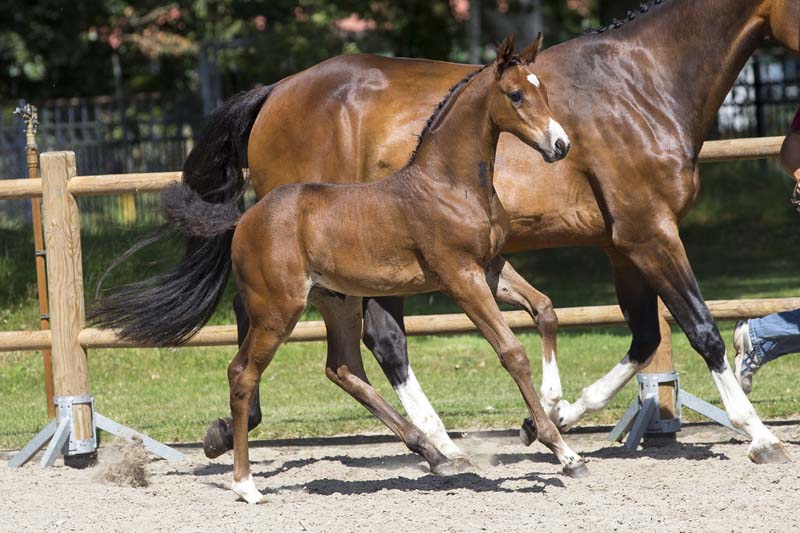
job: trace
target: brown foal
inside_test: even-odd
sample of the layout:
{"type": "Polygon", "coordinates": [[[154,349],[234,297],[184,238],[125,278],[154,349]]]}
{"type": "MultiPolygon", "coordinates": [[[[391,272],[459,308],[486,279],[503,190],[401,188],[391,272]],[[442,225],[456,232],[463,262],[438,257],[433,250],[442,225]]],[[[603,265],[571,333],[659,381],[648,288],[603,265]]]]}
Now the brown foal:
{"type": "Polygon", "coordinates": [[[498,254],[508,236],[508,217],[493,188],[494,159],[500,132],[510,132],[552,162],[565,156],[570,142],[550,113],[544,87],[529,67],[534,61],[540,41],[515,56],[513,36],[502,43],[495,63],[474,72],[457,85],[432,116],[410,162],[401,170],[380,181],[368,184],[309,184],[284,186],[265,196],[239,218],[232,242],[233,268],[250,322],[245,341],[228,369],[233,430],[234,470],[232,490],[252,504],[264,498],[253,484],[248,453],[248,411],[254,391],[280,344],[288,338],[309,301],[319,308],[328,329],[327,376],[371,411],[413,451],[425,457],[434,473],[452,473],[467,465],[462,461],[450,459],[378,394],[365,375],[360,353],[362,296],[402,295],[441,290],[452,296],[478,327],[516,383],[538,431],[538,439],[555,453],[568,475],[584,475],[588,472],[582,459],[568,447],[542,407],[535,391],[525,350],[505,322],[495,300],[527,302],[529,287],[498,254]]]}

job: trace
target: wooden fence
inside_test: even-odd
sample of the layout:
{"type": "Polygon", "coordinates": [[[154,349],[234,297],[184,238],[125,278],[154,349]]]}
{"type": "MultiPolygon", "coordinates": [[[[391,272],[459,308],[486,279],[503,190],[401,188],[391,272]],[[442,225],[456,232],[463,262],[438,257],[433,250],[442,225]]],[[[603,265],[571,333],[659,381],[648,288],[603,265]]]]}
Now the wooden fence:
{"type": "MultiPolygon", "coordinates": [[[[16,331],[0,332],[0,351],[41,350],[52,348],[56,396],[88,394],[88,379],[86,349],[131,347],[135,345],[118,337],[113,331],[85,327],[80,230],[76,196],[122,194],[158,190],[182,178],[179,172],[89,176],[77,176],[74,152],[50,152],[41,156],[41,178],[0,180],[0,200],[43,197],[47,258],[48,292],[51,304],[50,331],[16,331]]],[[[761,138],[706,142],[701,152],[699,161],[706,162],[762,158],[778,155],[783,137],[767,137],[761,138]]],[[[734,319],[767,314],[800,307],[800,298],[708,301],[713,316],[718,319],[734,319]]],[[[464,314],[413,316],[405,320],[408,335],[436,335],[472,332],[476,328],[464,314]]],[[[626,323],[617,305],[556,309],[560,327],[622,325],[626,323]]],[[[188,342],[186,346],[208,346],[235,345],[237,341],[236,326],[205,326],[188,342]]],[[[299,323],[289,340],[295,342],[325,340],[325,327],[321,321],[299,323]]],[[[672,356],[669,335],[665,335],[657,356],[651,366],[655,373],[672,370],[672,356]]],[[[535,329],[530,317],[521,310],[503,313],[510,326],[516,330],[535,329]]],[[[662,306],[662,330],[670,318],[662,306]]],[[[666,397],[662,403],[663,410],[669,412],[670,399],[666,397]]]]}

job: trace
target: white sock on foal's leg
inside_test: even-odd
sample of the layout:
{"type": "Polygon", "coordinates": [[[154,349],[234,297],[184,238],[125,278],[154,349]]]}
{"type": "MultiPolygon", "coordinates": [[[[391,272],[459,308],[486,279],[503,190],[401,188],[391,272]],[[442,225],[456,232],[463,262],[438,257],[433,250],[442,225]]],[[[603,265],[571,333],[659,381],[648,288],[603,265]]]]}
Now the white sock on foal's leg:
{"type": "Polygon", "coordinates": [[[556,354],[552,352],[549,360],[543,358],[542,367],[541,404],[548,416],[552,417],[556,406],[562,398],[562,388],[556,354]]]}
{"type": "Polygon", "coordinates": [[[258,504],[266,501],[266,499],[262,493],[257,489],[253,480],[252,473],[246,479],[239,481],[234,480],[231,486],[232,490],[242,498],[249,504],[258,504]]]}
{"type": "Polygon", "coordinates": [[[461,457],[465,455],[453,442],[447,433],[443,424],[424,393],[409,364],[408,371],[408,376],[405,382],[394,387],[395,391],[413,424],[418,428],[429,438],[439,451],[449,458],[461,457]]]}

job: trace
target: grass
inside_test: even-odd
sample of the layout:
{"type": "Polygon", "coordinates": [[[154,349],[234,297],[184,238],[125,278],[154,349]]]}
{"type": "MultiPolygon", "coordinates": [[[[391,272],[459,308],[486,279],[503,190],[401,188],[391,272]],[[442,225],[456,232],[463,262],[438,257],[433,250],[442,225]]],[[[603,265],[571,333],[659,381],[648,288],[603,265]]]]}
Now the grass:
{"type": "MultiPolygon", "coordinates": [[[[800,243],[796,216],[787,203],[790,179],[755,162],[704,166],[701,199],[682,227],[686,249],[707,299],[796,296],[800,282],[796,259],[800,243]]],[[[201,441],[207,421],[227,413],[226,366],[233,354],[233,348],[90,350],[90,387],[99,412],[165,441],[201,441]]],[[[415,372],[448,428],[516,427],[525,414],[519,393],[485,341],[475,335],[411,338],[409,347],[415,372]]],[[[323,376],[324,343],[303,343],[284,346],[264,376],[261,394],[265,409],[264,423],[254,432],[257,439],[383,430],[379,422],[323,376]]],[[[608,264],[600,250],[561,249],[519,255],[511,258],[526,278],[552,297],[557,307],[615,303],[608,264]]],[[[7,403],[0,415],[0,448],[20,447],[46,422],[41,359],[34,353],[0,354],[0,395],[7,403]]],[[[0,224],[0,329],[35,329],[37,320],[30,228],[0,224]]],[[[574,399],[584,387],[603,374],[625,354],[631,337],[625,328],[563,330],[559,337],[559,355],[565,398],[574,399]]],[[[752,399],[762,417],[781,418],[800,415],[800,358],[787,357],[766,366],[756,378],[752,399]]],[[[84,219],[83,248],[87,297],[111,258],[154,228],[148,225],[129,227],[92,224],[84,219]]],[[[683,388],[719,405],[717,394],[703,362],[678,330],[673,330],[673,346],[683,388]]],[[[141,277],[176,258],[181,246],[168,243],[144,252],[115,271],[110,283],[141,277]]],[[[408,315],[458,311],[447,298],[435,293],[409,299],[408,315]]],[[[586,418],[585,424],[613,424],[636,393],[630,385],[603,411],[586,418]]],[[[397,406],[394,396],[372,357],[364,351],[367,370],[378,390],[397,406]]],[[[522,340],[532,360],[536,382],[540,380],[538,335],[522,334],[522,340]]],[[[231,323],[230,289],[212,323],[231,323]]],[[[722,335],[730,344],[732,323],[722,323],[722,335]]],[[[306,316],[317,317],[313,309],[306,316]]]]}

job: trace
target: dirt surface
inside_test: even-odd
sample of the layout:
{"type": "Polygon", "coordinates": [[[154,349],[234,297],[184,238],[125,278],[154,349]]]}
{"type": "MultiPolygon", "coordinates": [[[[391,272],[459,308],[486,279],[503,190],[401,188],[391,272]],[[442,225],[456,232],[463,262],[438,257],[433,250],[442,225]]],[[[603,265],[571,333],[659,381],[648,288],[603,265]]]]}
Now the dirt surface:
{"type": "MultiPolygon", "coordinates": [[[[800,530],[800,464],[756,466],[748,461],[746,444],[730,431],[708,425],[685,429],[678,442],[664,447],[643,449],[631,457],[619,445],[606,442],[604,433],[569,434],[566,440],[590,461],[591,478],[566,479],[552,456],[539,443],[525,449],[511,431],[469,435],[456,441],[479,464],[476,472],[445,478],[429,475],[427,468],[401,445],[383,436],[319,439],[281,443],[256,443],[251,450],[256,484],[271,500],[255,507],[239,501],[230,489],[232,454],[209,461],[198,447],[182,447],[188,460],[174,465],[152,459],[146,466],[148,486],[140,488],[103,483],[97,476],[107,463],[80,470],[59,466],[46,471],[31,463],[17,470],[0,469],[0,531],[312,531],[368,531],[373,532],[486,531],[795,531],[800,530]]],[[[772,426],[796,458],[800,459],[800,420],[772,426]]]]}

